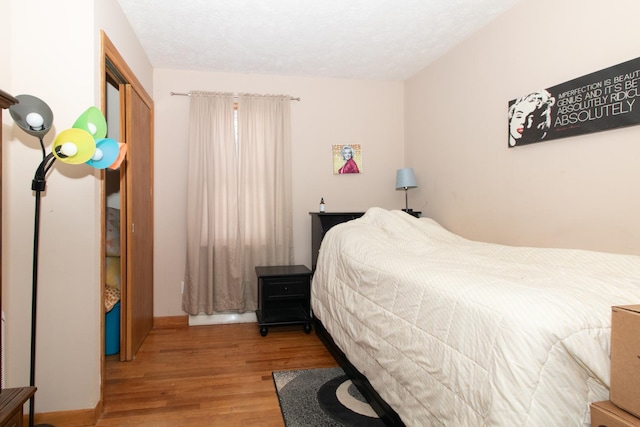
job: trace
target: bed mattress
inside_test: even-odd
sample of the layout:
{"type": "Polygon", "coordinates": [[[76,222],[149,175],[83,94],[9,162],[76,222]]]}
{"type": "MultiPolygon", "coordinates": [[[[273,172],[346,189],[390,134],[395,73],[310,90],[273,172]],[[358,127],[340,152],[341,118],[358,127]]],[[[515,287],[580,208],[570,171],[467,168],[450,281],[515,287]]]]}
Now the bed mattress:
{"type": "Polygon", "coordinates": [[[575,250],[516,247],[471,241],[451,233],[429,218],[415,218],[403,212],[371,208],[362,218],[335,226],[324,236],[312,285],[312,309],[353,365],[366,376],[379,394],[398,414],[407,426],[589,426],[589,402],[608,399],[611,306],[640,303],[640,257],[575,250]]]}

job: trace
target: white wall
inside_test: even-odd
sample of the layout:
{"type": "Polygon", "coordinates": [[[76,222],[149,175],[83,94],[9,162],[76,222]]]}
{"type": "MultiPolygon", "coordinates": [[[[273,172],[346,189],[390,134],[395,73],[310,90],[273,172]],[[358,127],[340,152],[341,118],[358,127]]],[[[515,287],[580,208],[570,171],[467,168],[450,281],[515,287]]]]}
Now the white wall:
{"type": "MultiPolygon", "coordinates": [[[[99,378],[99,326],[97,313],[99,301],[98,233],[95,225],[97,214],[94,176],[90,169],[57,163],[49,175],[46,190],[42,198],[39,278],[36,383],[37,387],[36,412],[90,407],[96,403],[98,394],[95,385],[99,378]]],[[[90,105],[95,105],[95,73],[93,23],[91,19],[73,19],[93,16],[93,3],[80,1],[48,2],[11,0],[11,85],[6,90],[14,95],[31,94],[45,100],[54,112],[54,128],[44,140],[48,149],[55,134],[71,126],[79,114],[90,105]],[[55,23],[56,30],[51,32],[53,16],[59,16],[55,23]]],[[[37,139],[13,127],[3,147],[3,306],[7,316],[7,387],[23,386],[29,383],[29,339],[34,202],[31,181],[41,156],[37,139]]]]}
{"type": "MultiPolygon", "coordinates": [[[[11,21],[11,2],[6,2],[1,5],[2,11],[0,15],[0,58],[9,58],[10,53],[11,21]]],[[[4,66],[0,68],[0,88],[6,92],[9,84],[11,75],[9,67],[4,66]]],[[[3,59],[4,64],[7,59],[3,59]]],[[[5,116],[3,113],[3,121],[5,116]]]]}
{"type": "Polygon", "coordinates": [[[183,315],[179,285],[184,276],[186,235],[186,203],[187,149],[189,97],[169,96],[170,92],[186,92],[193,90],[286,94],[301,98],[300,102],[292,101],[293,201],[295,262],[310,266],[310,211],[317,211],[320,198],[324,196],[327,211],[362,211],[372,206],[391,208],[404,208],[403,193],[395,191],[395,170],[403,166],[403,82],[367,81],[218,73],[157,69],[154,74],[155,126],[155,250],[154,291],[155,316],[183,315]],[[357,142],[363,146],[363,172],[358,175],[333,175],[332,166],[331,145],[357,142]]]}
{"type": "MultiPolygon", "coordinates": [[[[95,408],[100,396],[101,325],[100,264],[100,173],[84,165],[69,165],[58,162],[48,175],[47,189],[42,198],[39,277],[36,386],[36,413],[95,408]]],[[[0,51],[10,51],[9,67],[2,67],[3,89],[13,95],[27,93],[43,99],[54,112],[54,127],[44,140],[48,152],[56,133],[72,126],[78,115],[91,105],[100,106],[100,29],[105,29],[126,59],[131,58],[141,81],[152,89],[152,71],[116,0],[63,0],[52,2],[33,0],[12,0],[3,5],[2,45],[0,51]]],[[[7,315],[6,350],[7,388],[29,384],[30,316],[34,197],[30,187],[41,153],[37,139],[26,134],[13,125],[5,112],[4,123],[3,161],[2,306],[7,315]]]]}
{"type": "Polygon", "coordinates": [[[611,0],[604,4],[597,0],[523,1],[452,51],[406,82],[406,160],[424,178],[416,192],[421,201],[419,208],[452,230],[470,238],[519,245],[584,248],[611,252],[640,253],[640,167],[640,126],[625,128],[507,149],[507,101],[536,90],[550,87],[640,56],[638,45],[640,28],[634,20],[640,13],[640,2],[633,0],[611,0]]]}

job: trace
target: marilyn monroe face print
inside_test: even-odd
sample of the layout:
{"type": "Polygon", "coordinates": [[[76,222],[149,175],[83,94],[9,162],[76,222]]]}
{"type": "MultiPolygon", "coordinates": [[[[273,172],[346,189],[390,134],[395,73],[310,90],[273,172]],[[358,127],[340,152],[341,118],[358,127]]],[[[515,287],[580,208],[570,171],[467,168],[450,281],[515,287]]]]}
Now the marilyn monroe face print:
{"type": "Polygon", "coordinates": [[[517,99],[509,108],[508,114],[509,118],[509,146],[511,147],[539,141],[545,137],[551,125],[551,108],[555,103],[555,98],[551,96],[549,92],[545,90],[532,93],[517,99]]]}

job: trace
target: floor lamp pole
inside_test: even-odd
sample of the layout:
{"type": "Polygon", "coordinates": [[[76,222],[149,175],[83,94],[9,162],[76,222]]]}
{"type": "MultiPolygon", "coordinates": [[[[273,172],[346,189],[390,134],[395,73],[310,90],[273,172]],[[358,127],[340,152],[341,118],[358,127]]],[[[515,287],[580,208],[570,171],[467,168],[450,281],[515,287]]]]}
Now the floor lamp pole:
{"type": "MultiPolygon", "coordinates": [[[[36,329],[37,309],[37,285],[38,281],[37,277],[38,273],[39,231],[40,217],[39,213],[40,207],[41,192],[36,189],[35,200],[34,229],[33,254],[32,279],[32,297],[31,330],[31,342],[30,365],[30,386],[34,388],[35,384],[36,329]]],[[[35,394],[31,396],[29,406],[29,427],[34,427],[35,400],[35,394]]]]}
{"type": "MultiPolygon", "coordinates": [[[[30,386],[35,388],[36,348],[37,314],[38,264],[40,224],[40,213],[41,193],[45,190],[46,184],[46,174],[54,163],[55,158],[51,152],[48,156],[44,157],[35,174],[31,188],[35,193],[34,229],[33,252],[32,275],[32,301],[31,324],[31,340],[30,363],[30,386]]],[[[31,396],[29,404],[29,427],[34,427],[35,409],[35,394],[31,396]]],[[[53,427],[52,425],[46,424],[39,424],[38,427],[53,427]]]]}

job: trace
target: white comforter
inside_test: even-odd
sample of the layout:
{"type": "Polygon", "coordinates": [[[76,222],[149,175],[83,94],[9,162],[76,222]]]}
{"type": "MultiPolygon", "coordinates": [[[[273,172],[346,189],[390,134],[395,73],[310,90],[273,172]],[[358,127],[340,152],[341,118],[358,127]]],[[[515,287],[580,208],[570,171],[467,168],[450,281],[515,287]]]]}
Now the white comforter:
{"type": "Polygon", "coordinates": [[[395,410],[407,426],[572,426],[589,425],[589,402],[608,399],[610,326],[611,306],[640,303],[640,257],[573,250],[514,247],[470,241],[449,232],[429,218],[417,219],[403,212],[372,208],[361,218],[333,227],[323,239],[312,287],[312,309],[350,360],[369,380],[378,392],[395,410]]]}

